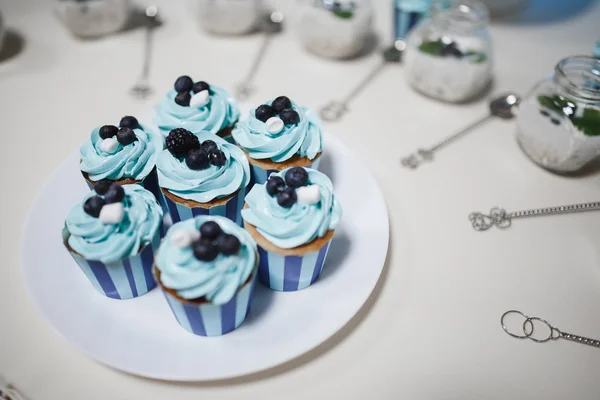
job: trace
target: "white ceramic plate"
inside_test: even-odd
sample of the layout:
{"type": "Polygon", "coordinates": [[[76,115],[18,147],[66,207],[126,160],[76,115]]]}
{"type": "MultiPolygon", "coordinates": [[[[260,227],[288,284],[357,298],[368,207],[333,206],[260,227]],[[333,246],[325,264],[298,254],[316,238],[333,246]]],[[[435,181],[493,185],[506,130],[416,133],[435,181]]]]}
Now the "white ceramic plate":
{"type": "Polygon", "coordinates": [[[260,371],[295,358],[322,343],[345,325],[363,305],[376,285],[386,259],[389,235],[388,214],[382,194],[372,176],[362,162],[334,137],[326,136],[321,170],[332,178],[336,194],[344,208],[343,220],[335,235],[321,278],[310,287],[298,292],[275,292],[258,285],[250,313],[244,324],[231,333],[220,337],[206,338],[192,335],[179,326],[158,289],[133,300],[112,300],[97,293],[62,245],[61,230],[69,209],[80,202],[87,189],[78,169],[78,153],[74,153],[54,172],[34,203],[24,229],[22,255],[26,285],[40,311],[57,332],[87,355],[110,366],[130,373],[158,379],[186,381],[224,379],[260,371]]]}

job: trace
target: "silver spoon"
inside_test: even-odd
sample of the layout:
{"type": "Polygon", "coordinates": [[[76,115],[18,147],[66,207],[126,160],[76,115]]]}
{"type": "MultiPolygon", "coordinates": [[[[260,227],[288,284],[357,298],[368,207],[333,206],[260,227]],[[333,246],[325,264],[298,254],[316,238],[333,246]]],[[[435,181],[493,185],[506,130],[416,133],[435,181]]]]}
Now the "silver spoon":
{"type": "Polygon", "coordinates": [[[382,54],[384,59],[374,68],[366,76],[357,86],[350,91],[342,101],[332,101],[320,109],[320,115],[323,120],[332,122],[337,121],[349,110],[348,103],[358,95],[383,69],[388,63],[399,63],[401,60],[401,56],[403,51],[406,47],[404,40],[396,40],[393,45],[385,49],[382,54]]]}
{"type": "Polygon", "coordinates": [[[136,84],[131,88],[130,93],[135,97],[142,99],[147,98],[153,91],[153,90],[149,82],[150,68],[150,64],[152,52],[153,32],[154,28],[158,25],[158,8],[155,6],[150,6],[145,10],[146,24],[145,37],[144,54],[144,58],[142,72],[136,84]]]}
{"type": "Polygon", "coordinates": [[[447,137],[436,144],[428,148],[420,148],[414,153],[401,159],[401,165],[410,169],[415,169],[425,162],[432,162],[434,153],[461,138],[471,131],[475,128],[494,117],[498,117],[504,119],[512,119],[515,115],[519,104],[521,100],[520,96],[514,93],[506,93],[492,100],[489,105],[489,113],[485,116],[474,122],[457,133],[447,137]]]}
{"type": "Polygon", "coordinates": [[[262,18],[260,26],[262,31],[264,32],[264,36],[262,44],[244,81],[238,84],[235,89],[237,98],[242,101],[248,99],[255,89],[252,82],[265,55],[273,35],[282,31],[284,18],[284,14],[279,11],[274,11],[262,18]]]}

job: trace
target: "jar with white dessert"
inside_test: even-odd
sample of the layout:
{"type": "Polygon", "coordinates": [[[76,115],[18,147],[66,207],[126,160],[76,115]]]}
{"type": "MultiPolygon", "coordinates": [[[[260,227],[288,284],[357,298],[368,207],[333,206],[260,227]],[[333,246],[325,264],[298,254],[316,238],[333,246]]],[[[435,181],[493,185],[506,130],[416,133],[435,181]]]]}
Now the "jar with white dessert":
{"type": "Polygon", "coordinates": [[[371,2],[367,0],[300,0],[300,16],[297,30],[300,39],[306,49],[315,54],[326,58],[343,59],[358,56],[364,49],[372,32],[372,20],[373,12],[371,2]]]}
{"type": "Polygon", "coordinates": [[[60,19],[74,35],[81,37],[97,37],[116,32],[124,28],[129,20],[132,8],[131,0],[55,0],[54,3],[55,12],[60,19]]]}
{"type": "Polygon", "coordinates": [[[239,35],[248,33],[256,29],[260,23],[260,19],[264,12],[263,5],[261,0],[194,0],[197,4],[198,17],[202,28],[211,33],[221,35],[239,35]]]}
{"type": "Polygon", "coordinates": [[[492,78],[492,44],[488,29],[488,11],[480,2],[473,0],[438,0],[432,5],[431,18],[422,22],[409,33],[404,57],[405,61],[405,73],[408,83],[416,90],[426,95],[443,101],[454,102],[463,102],[474,98],[487,88],[492,78]]]}
{"type": "Polygon", "coordinates": [[[533,161],[546,169],[559,173],[571,173],[579,171],[591,162],[600,158],[600,59],[589,56],[574,56],[565,58],[556,65],[554,74],[538,83],[520,106],[517,118],[517,140],[525,154],[533,161]]]}

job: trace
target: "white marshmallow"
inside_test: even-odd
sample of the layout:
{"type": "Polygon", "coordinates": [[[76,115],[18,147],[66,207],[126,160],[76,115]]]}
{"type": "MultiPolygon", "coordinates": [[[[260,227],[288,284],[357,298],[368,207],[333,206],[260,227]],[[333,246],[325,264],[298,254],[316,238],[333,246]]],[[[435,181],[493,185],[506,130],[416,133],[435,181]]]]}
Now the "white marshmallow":
{"type": "Polygon", "coordinates": [[[108,138],[103,140],[100,145],[100,149],[105,152],[111,154],[115,152],[117,150],[119,143],[113,136],[112,138],[108,138]]]}
{"type": "Polygon", "coordinates": [[[210,100],[210,94],[208,90],[203,90],[198,93],[194,94],[191,98],[190,103],[190,107],[197,108],[204,106],[208,104],[210,100]]]}
{"type": "Polygon", "coordinates": [[[299,204],[303,204],[310,205],[319,203],[321,199],[321,193],[320,186],[316,185],[312,185],[308,186],[300,187],[296,189],[297,199],[299,204]]]}
{"type": "Polygon", "coordinates": [[[266,122],[266,128],[269,133],[273,133],[274,134],[278,133],[282,131],[284,127],[284,123],[280,118],[276,117],[270,117],[266,122]]]}
{"type": "Polygon", "coordinates": [[[176,247],[183,248],[191,246],[192,243],[200,239],[200,232],[197,230],[189,230],[181,229],[173,232],[171,236],[171,241],[176,247]]]}
{"type": "Polygon", "coordinates": [[[101,210],[99,215],[99,219],[102,223],[107,224],[119,224],[123,220],[124,216],[124,210],[123,206],[121,202],[113,203],[104,205],[101,210]]]}

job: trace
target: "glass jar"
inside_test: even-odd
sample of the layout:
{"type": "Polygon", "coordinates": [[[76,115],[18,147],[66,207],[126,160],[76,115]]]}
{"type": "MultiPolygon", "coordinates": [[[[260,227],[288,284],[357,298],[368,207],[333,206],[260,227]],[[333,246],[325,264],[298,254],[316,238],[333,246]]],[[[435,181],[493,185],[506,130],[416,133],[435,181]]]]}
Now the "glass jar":
{"type": "Polygon", "coordinates": [[[55,0],[55,11],[59,18],[71,31],[74,35],[82,37],[97,37],[116,32],[124,28],[128,21],[131,13],[132,7],[130,0],[55,0]]]}
{"type": "Polygon", "coordinates": [[[298,27],[298,35],[305,48],[309,51],[317,55],[328,58],[339,59],[355,57],[364,49],[372,32],[372,7],[369,0],[301,0],[300,17],[298,27]]]}
{"type": "Polygon", "coordinates": [[[554,75],[542,80],[522,102],[517,115],[517,139],[522,149],[529,158],[541,166],[554,172],[565,173],[577,172],[594,160],[600,157],[600,59],[589,56],[566,57],[556,65],[554,75]]]}
{"type": "Polygon", "coordinates": [[[196,0],[198,7],[198,14],[201,26],[207,31],[215,34],[224,35],[238,35],[247,33],[256,29],[264,10],[263,11],[262,0],[196,0]]]}
{"type": "Polygon", "coordinates": [[[405,53],[405,72],[407,81],[415,90],[434,98],[450,102],[464,102],[478,95],[488,87],[492,77],[492,46],[488,28],[488,14],[486,8],[476,0],[438,0],[432,7],[431,18],[424,21],[409,33],[405,53]]]}

